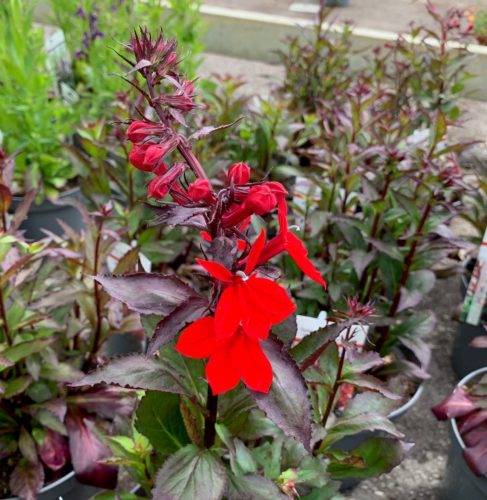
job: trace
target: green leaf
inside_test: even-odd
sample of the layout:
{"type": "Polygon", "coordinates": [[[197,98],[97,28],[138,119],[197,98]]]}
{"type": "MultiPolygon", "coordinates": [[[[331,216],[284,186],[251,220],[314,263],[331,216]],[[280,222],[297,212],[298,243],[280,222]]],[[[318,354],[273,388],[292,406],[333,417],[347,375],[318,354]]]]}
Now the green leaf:
{"type": "Polygon", "coordinates": [[[356,395],[347,405],[342,414],[343,417],[347,418],[356,416],[365,413],[374,413],[386,417],[401,404],[400,402],[389,399],[375,392],[365,392],[356,395]]]}
{"type": "Polygon", "coordinates": [[[328,466],[328,471],[334,479],[357,478],[367,478],[390,472],[395,467],[402,462],[413,445],[396,440],[380,437],[372,437],[349,452],[353,456],[363,459],[358,461],[347,460],[343,462],[333,462],[328,466]]]}
{"type": "MultiPolygon", "coordinates": [[[[37,339],[21,342],[13,346],[8,348],[1,353],[5,358],[11,362],[15,363],[23,359],[41,351],[51,344],[57,339],[53,336],[51,337],[45,337],[37,339]]],[[[0,364],[0,371],[3,371],[7,366],[0,364]]]]}
{"type": "Polygon", "coordinates": [[[179,407],[180,403],[180,398],[178,395],[153,391],[149,391],[142,399],[137,411],[137,418],[135,424],[137,430],[149,439],[156,451],[164,455],[173,453],[183,447],[190,442],[182,418],[179,407]]]}
{"type": "Polygon", "coordinates": [[[203,450],[191,444],[181,449],[167,459],[162,468],[158,471],[152,496],[159,499],[186,500],[202,499],[207,500],[220,500],[224,492],[226,484],[226,470],[219,458],[210,450],[203,450]]]}
{"type": "Polygon", "coordinates": [[[8,381],[5,389],[4,398],[10,398],[14,396],[22,393],[28,388],[32,381],[32,378],[29,376],[21,376],[14,379],[8,381]]]}
{"type": "Polygon", "coordinates": [[[225,492],[225,496],[230,500],[285,500],[289,498],[283,494],[273,482],[261,476],[253,474],[242,476],[237,476],[229,473],[227,477],[227,486],[225,492]]]}

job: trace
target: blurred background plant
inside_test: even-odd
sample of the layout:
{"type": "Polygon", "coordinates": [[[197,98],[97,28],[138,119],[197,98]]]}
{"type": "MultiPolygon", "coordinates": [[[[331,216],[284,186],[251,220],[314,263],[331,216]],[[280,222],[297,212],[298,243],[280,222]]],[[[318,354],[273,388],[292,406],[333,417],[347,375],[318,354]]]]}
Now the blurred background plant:
{"type": "Polygon", "coordinates": [[[41,28],[34,25],[33,16],[34,2],[23,0],[7,0],[0,3],[0,23],[2,27],[0,35],[0,140],[5,150],[16,154],[13,189],[14,194],[24,194],[34,188],[39,189],[38,201],[44,196],[54,196],[68,187],[73,187],[72,181],[78,174],[63,151],[63,145],[67,140],[79,116],[72,102],[68,102],[62,97],[55,73],[44,46],[44,33],[41,28]]]}

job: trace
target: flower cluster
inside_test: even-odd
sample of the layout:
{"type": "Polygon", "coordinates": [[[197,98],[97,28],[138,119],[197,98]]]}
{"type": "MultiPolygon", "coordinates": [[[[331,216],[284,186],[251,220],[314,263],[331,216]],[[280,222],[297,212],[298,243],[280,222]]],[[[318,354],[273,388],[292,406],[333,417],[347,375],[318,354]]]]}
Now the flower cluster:
{"type": "MultiPolygon", "coordinates": [[[[242,162],[231,165],[226,172],[226,183],[219,191],[215,190],[191,149],[190,139],[177,132],[176,127],[184,122],[184,115],[195,108],[194,84],[178,75],[174,42],[161,36],[155,40],[143,29],[139,36],[135,34],[129,47],[135,58],[131,66],[145,78],[148,91],[143,93],[157,116],[156,121],[145,118],[130,122],[126,137],[133,145],[129,159],[134,168],[156,175],[148,184],[148,197],[159,200],[156,210],[175,215],[174,223],[200,228],[205,248],[205,259],[196,259],[198,263],[210,276],[214,284],[208,306],[201,316],[183,330],[176,344],[176,349],[185,356],[196,358],[209,358],[206,368],[207,379],[214,394],[222,393],[235,387],[241,379],[252,391],[269,392],[273,377],[271,364],[266,356],[264,343],[269,336],[272,327],[289,317],[296,309],[285,288],[265,273],[261,266],[282,252],[287,252],[305,274],[323,286],[327,285],[309,258],[305,246],[289,229],[287,221],[286,189],[280,182],[252,180],[254,176],[250,167],[242,162]],[[279,230],[268,242],[265,229],[256,236],[250,223],[253,216],[258,215],[270,222],[277,210],[279,230]],[[175,91],[161,90],[161,84],[173,86],[175,91]],[[173,202],[164,200],[168,195],[173,202]]],[[[201,130],[192,136],[203,137],[212,130],[201,130]]]]}

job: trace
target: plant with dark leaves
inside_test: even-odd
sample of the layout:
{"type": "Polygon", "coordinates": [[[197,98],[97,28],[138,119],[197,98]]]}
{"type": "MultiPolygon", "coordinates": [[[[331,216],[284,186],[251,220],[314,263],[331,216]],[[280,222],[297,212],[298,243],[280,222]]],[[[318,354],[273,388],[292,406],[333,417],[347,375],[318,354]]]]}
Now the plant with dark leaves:
{"type": "MultiPolygon", "coordinates": [[[[134,398],[130,391],[112,387],[99,387],[86,390],[72,389],[66,385],[82,377],[84,367],[93,365],[97,353],[93,346],[98,346],[106,332],[106,324],[100,325],[100,335],[92,328],[87,342],[86,331],[77,331],[72,322],[67,326],[64,295],[70,297],[67,280],[58,283],[59,259],[74,259],[77,255],[68,249],[57,247],[49,238],[29,245],[17,230],[24,219],[35,196],[35,192],[28,193],[13,215],[7,214],[13,197],[10,189],[14,161],[0,150],[0,210],[2,222],[0,228],[0,469],[0,497],[8,497],[13,494],[28,500],[37,498],[39,492],[44,485],[61,477],[74,469],[79,480],[102,487],[114,487],[117,479],[117,467],[101,462],[112,454],[99,436],[113,427],[114,420],[132,415],[134,398]],[[57,293],[57,287],[62,287],[62,294],[57,293]]],[[[85,307],[89,299],[78,290],[78,303],[85,307]]]]}
{"type": "Polygon", "coordinates": [[[470,469],[478,476],[487,476],[487,374],[480,375],[467,386],[459,386],[447,398],[432,409],[434,414],[438,420],[454,419],[464,445],[463,456],[470,469]]]}
{"type": "Polygon", "coordinates": [[[225,177],[211,182],[193,150],[192,143],[222,128],[208,126],[190,135],[181,133],[190,111],[195,109],[194,84],[179,74],[175,42],[140,29],[126,46],[133,56],[122,56],[138,79],[132,82],[152,110],[151,114],[130,122],[126,136],[131,143],[130,162],[151,177],[147,190],[155,217],[153,224],[179,226],[199,231],[199,245],[203,258],[195,259],[192,280],[184,280],[174,274],[136,273],[121,275],[99,275],[95,278],[108,294],[142,315],[149,341],[147,354],[116,358],[73,385],[77,387],[104,383],[146,391],[137,412],[133,440],[120,447],[120,440],[109,441],[117,461],[127,464],[148,494],[153,486],[153,497],[185,499],[196,496],[207,499],[232,498],[275,498],[312,495],[325,499],[334,496],[337,486],[332,477],[366,477],[388,471],[402,460],[408,447],[386,416],[401,399],[387,386],[363,371],[384,364],[378,355],[359,352],[353,344],[353,323],[366,323],[373,310],[352,299],[346,316],[293,345],[296,338],[295,306],[270,260],[283,252],[290,257],[306,276],[324,288],[326,283],[307,255],[307,250],[288,224],[286,189],[278,182],[253,179],[252,169],[242,161],[228,167],[225,177]],[[341,438],[368,430],[381,432],[349,452],[339,449],[341,438]],[[138,432],[147,438],[156,453],[151,463],[144,443],[137,461],[138,432]],[[278,228],[268,240],[268,228],[274,224],[276,211],[278,228]],[[336,342],[342,331],[347,331],[340,349],[336,342]]]}
{"type": "MultiPolygon", "coordinates": [[[[295,102],[294,107],[302,112],[296,115],[292,149],[300,158],[303,179],[296,183],[295,217],[310,251],[330,285],[326,291],[315,286],[304,289],[297,285],[293,290],[303,311],[315,314],[319,308],[345,310],[345,297],[357,295],[362,303],[373,300],[378,314],[388,324],[372,328],[367,349],[389,357],[391,364],[375,373],[387,375],[409,372],[409,377],[426,378],[430,355],[426,340],[435,323],[432,312],[417,313],[416,308],[435,284],[436,270],[446,273],[441,264],[443,257],[454,254],[461,244],[447,227],[452,217],[465,211],[461,198],[472,189],[465,183],[457,155],[471,144],[449,142],[446,137],[448,127],[455,123],[458,113],[455,97],[462,88],[466,77],[464,67],[468,37],[461,22],[461,13],[455,8],[442,17],[432,5],[427,8],[439,27],[437,32],[413,27],[410,38],[403,37],[374,51],[372,67],[352,66],[350,59],[342,60],[349,51],[348,28],[344,28],[342,39],[337,42],[335,33],[321,30],[315,44],[306,46],[315,55],[309,61],[326,61],[320,55],[325,51],[331,61],[341,61],[342,71],[326,72],[320,65],[313,76],[317,81],[326,78],[336,80],[323,88],[315,84],[315,100],[295,102]],[[448,50],[450,40],[460,41],[459,49],[448,50]]],[[[286,60],[287,80],[292,83],[296,78],[294,62],[302,42],[295,41],[286,60]]],[[[283,99],[289,99],[291,85],[284,84],[283,99]]],[[[286,262],[286,269],[292,273],[293,264],[286,262]]]]}

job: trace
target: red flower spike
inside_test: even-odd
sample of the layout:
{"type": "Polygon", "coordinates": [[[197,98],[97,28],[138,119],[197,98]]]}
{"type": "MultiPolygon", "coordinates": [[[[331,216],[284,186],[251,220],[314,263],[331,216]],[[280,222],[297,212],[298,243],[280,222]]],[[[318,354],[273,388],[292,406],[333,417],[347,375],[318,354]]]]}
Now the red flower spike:
{"type": "Polygon", "coordinates": [[[278,209],[279,229],[279,234],[267,243],[262,252],[259,259],[258,264],[263,264],[283,251],[287,251],[296,263],[303,273],[321,285],[326,287],[326,282],[316,268],[308,258],[308,251],[300,239],[296,237],[293,233],[288,230],[287,215],[287,204],[283,198],[279,203],[278,209]]]}
{"type": "Polygon", "coordinates": [[[235,185],[240,185],[248,183],[250,179],[250,174],[251,170],[249,166],[242,162],[240,162],[232,165],[229,169],[227,174],[229,182],[233,183],[235,185]]]}
{"type": "Polygon", "coordinates": [[[214,394],[221,394],[234,388],[241,380],[252,390],[267,393],[272,383],[272,368],[262,349],[258,340],[248,335],[243,328],[239,327],[232,335],[224,339],[218,339],[215,328],[215,321],[213,317],[205,317],[195,322],[182,331],[175,349],[183,355],[194,358],[210,358],[206,368],[206,376],[214,394]]]}
{"type": "Polygon", "coordinates": [[[197,202],[202,200],[209,204],[213,202],[215,198],[210,184],[208,180],[200,178],[191,183],[188,188],[188,196],[192,201],[197,202]]]}

